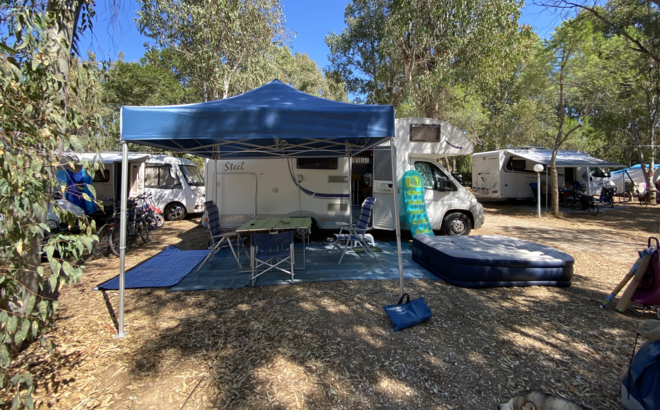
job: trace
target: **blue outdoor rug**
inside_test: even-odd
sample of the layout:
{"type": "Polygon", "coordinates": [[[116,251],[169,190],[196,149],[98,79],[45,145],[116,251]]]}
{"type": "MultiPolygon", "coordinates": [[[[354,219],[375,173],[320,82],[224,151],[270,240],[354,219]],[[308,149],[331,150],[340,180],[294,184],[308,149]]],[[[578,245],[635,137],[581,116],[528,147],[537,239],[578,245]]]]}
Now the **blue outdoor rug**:
{"type": "MultiPolygon", "coordinates": [[[[142,264],[130,270],[125,273],[125,289],[169,287],[176,285],[198,265],[208,254],[208,250],[183,251],[171,246],[170,246],[142,264]]],[[[119,286],[119,275],[97,286],[94,290],[118,290],[119,286]]]]}
{"type": "MultiPolygon", "coordinates": [[[[313,282],[351,280],[385,280],[398,279],[398,266],[396,242],[378,242],[377,246],[383,252],[376,252],[376,259],[365,253],[347,252],[341,265],[337,266],[341,253],[330,246],[312,242],[306,254],[306,270],[295,269],[294,284],[313,282]]],[[[218,253],[197,272],[189,274],[177,285],[172,287],[171,291],[211,290],[218,289],[233,289],[251,286],[250,273],[237,273],[237,264],[230,251],[226,250],[218,253]]],[[[436,276],[413,261],[408,243],[402,243],[403,270],[405,279],[425,279],[438,280],[436,276]]],[[[290,285],[290,277],[284,273],[270,271],[257,278],[256,286],[290,285]]],[[[247,252],[241,253],[241,263],[245,269],[249,267],[249,247],[247,252]]],[[[296,244],[296,264],[302,264],[302,244],[296,244]]]]}

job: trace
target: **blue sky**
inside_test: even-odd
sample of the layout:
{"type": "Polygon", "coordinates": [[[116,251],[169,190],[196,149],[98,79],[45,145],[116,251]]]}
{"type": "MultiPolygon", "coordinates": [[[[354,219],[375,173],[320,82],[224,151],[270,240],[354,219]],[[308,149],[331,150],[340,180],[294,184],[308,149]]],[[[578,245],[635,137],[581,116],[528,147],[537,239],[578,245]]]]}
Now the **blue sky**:
{"type": "MultiPolygon", "coordinates": [[[[308,54],[322,69],[328,65],[328,49],[323,39],[330,31],[339,32],[344,29],[344,10],[347,0],[282,0],[288,28],[298,33],[292,43],[294,51],[308,54]]],[[[140,35],[134,23],[135,15],[138,6],[135,0],[113,1],[122,5],[117,18],[113,23],[111,17],[113,0],[97,0],[96,7],[97,14],[92,33],[87,33],[81,44],[81,48],[93,51],[101,60],[116,59],[120,51],[124,53],[126,61],[137,61],[144,53],[144,43],[150,40],[140,35]]],[[[528,5],[524,10],[520,22],[534,26],[541,36],[547,36],[561,22],[560,18],[550,10],[528,5]]]]}

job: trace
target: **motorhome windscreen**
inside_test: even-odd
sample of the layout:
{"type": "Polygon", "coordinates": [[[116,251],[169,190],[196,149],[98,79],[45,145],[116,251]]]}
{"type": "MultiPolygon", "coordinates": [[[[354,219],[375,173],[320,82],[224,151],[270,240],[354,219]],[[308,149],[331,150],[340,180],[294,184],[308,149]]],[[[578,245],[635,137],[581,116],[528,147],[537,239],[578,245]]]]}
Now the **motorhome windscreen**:
{"type": "Polygon", "coordinates": [[[410,142],[422,142],[426,143],[433,142],[440,143],[441,127],[439,124],[410,124],[410,142]]]}
{"type": "Polygon", "coordinates": [[[297,169],[313,169],[334,170],[338,170],[338,158],[297,158],[297,169]]]}
{"type": "Polygon", "coordinates": [[[179,165],[189,186],[203,186],[205,185],[203,176],[200,170],[197,166],[191,165],[179,165]]]}

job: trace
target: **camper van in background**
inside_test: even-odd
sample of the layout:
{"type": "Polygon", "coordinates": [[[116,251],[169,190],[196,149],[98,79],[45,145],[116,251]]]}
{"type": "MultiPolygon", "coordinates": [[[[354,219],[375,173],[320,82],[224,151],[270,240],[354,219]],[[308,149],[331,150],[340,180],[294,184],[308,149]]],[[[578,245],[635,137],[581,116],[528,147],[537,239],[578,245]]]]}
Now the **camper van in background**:
{"type": "MultiPolygon", "coordinates": [[[[182,220],[187,214],[204,213],[205,191],[204,177],[200,169],[192,161],[187,159],[163,155],[154,155],[142,153],[128,153],[129,184],[129,197],[135,197],[143,193],[151,193],[155,206],[163,211],[163,216],[169,220],[182,220]]],[[[119,200],[121,189],[121,152],[102,152],[98,154],[87,153],[79,154],[69,154],[69,156],[78,156],[92,162],[99,158],[104,165],[104,170],[96,171],[93,177],[93,185],[96,191],[96,198],[103,201],[106,215],[112,213],[113,201],[104,201],[104,197],[119,200]]]]}
{"type": "MultiPolygon", "coordinates": [[[[336,223],[349,221],[352,215],[358,214],[363,200],[370,195],[376,198],[372,218],[374,229],[394,230],[393,184],[390,147],[389,142],[352,158],[320,158],[233,160],[206,160],[206,197],[218,204],[222,227],[237,227],[256,218],[302,216],[311,218],[319,229],[338,229],[336,223]]],[[[400,188],[404,172],[415,168],[423,175],[427,211],[432,228],[450,234],[468,235],[471,229],[478,229],[484,222],[483,208],[469,191],[465,190],[440,163],[446,157],[472,154],[474,146],[461,130],[445,122],[423,118],[396,119],[397,195],[400,213],[404,210],[400,188]]],[[[401,217],[402,228],[406,229],[405,218],[401,217]]]]}
{"type": "MultiPolygon", "coordinates": [[[[537,174],[533,169],[535,164],[549,164],[552,154],[552,150],[529,147],[518,148],[478,153],[472,155],[472,192],[479,198],[504,198],[509,200],[526,199],[533,199],[533,194],[530,183],[537,183],[537,174]]],[[[560,187],[566,182],[579,182],[581,190],[590,195],[599,195],[604,185],[610,180],[608,168],[619,167],[619,165],[592,157],[583,152],[566,150],[560,150],[557,154],[558,183],[560,187]]],[[[542,185],[546,180],[546,170],[541,173],[542,185]]]]}

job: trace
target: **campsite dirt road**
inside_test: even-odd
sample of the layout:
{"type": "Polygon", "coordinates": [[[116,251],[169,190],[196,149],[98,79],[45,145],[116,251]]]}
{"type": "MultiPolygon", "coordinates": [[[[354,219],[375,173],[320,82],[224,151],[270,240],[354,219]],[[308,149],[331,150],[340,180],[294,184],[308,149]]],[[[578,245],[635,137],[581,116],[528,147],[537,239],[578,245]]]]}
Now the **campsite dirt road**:
{"type": "MultiPolygon", "coordinates": [[[[593,216],[579,214],[538,220],[532,212],[504,203],[486,203],[486,225],[474,234],[509,235],[554,246],[573,255],[576,261],[573,287],[563,289],[534,287],[524,288],[470,289],[454,288],[441,281],[409,280],[405,285],[414,298],[423,295],[435,315],[429,322],[394,334],[381,306],[397,301],[398,281],[367,281],[333,282],[220,291],[172,292],[165,290],[128,290],[126,306],[127,336],[117,340],[107,305],[117,306],[117,292],[95,292],[91,288],[117,274],[118,259],[113,257],[87,261],[84,277],[78,286],[62,289],[56,329],[49,335],[59,346],[52,357],[36,346],[29,346],[14,363],[36,375],[37,408],[161,409],[198,408],[258,409],[307,408],[357,408],[492,409],[518,391],[537,387],[598,409],[619,409],[619,384],[628,364],[636,327],[645,317],[616,313],[612,306],[602,311],[597,306],[625,274],[650,235],[656,235],[660,208],[634,206],[593,216]]],[[[195,219],[167,224],[153,233],[151,243],[132,250],[126,261],[130,268],[172,245],[184,249],[205,249],[208,238],[195,219]]]]}

